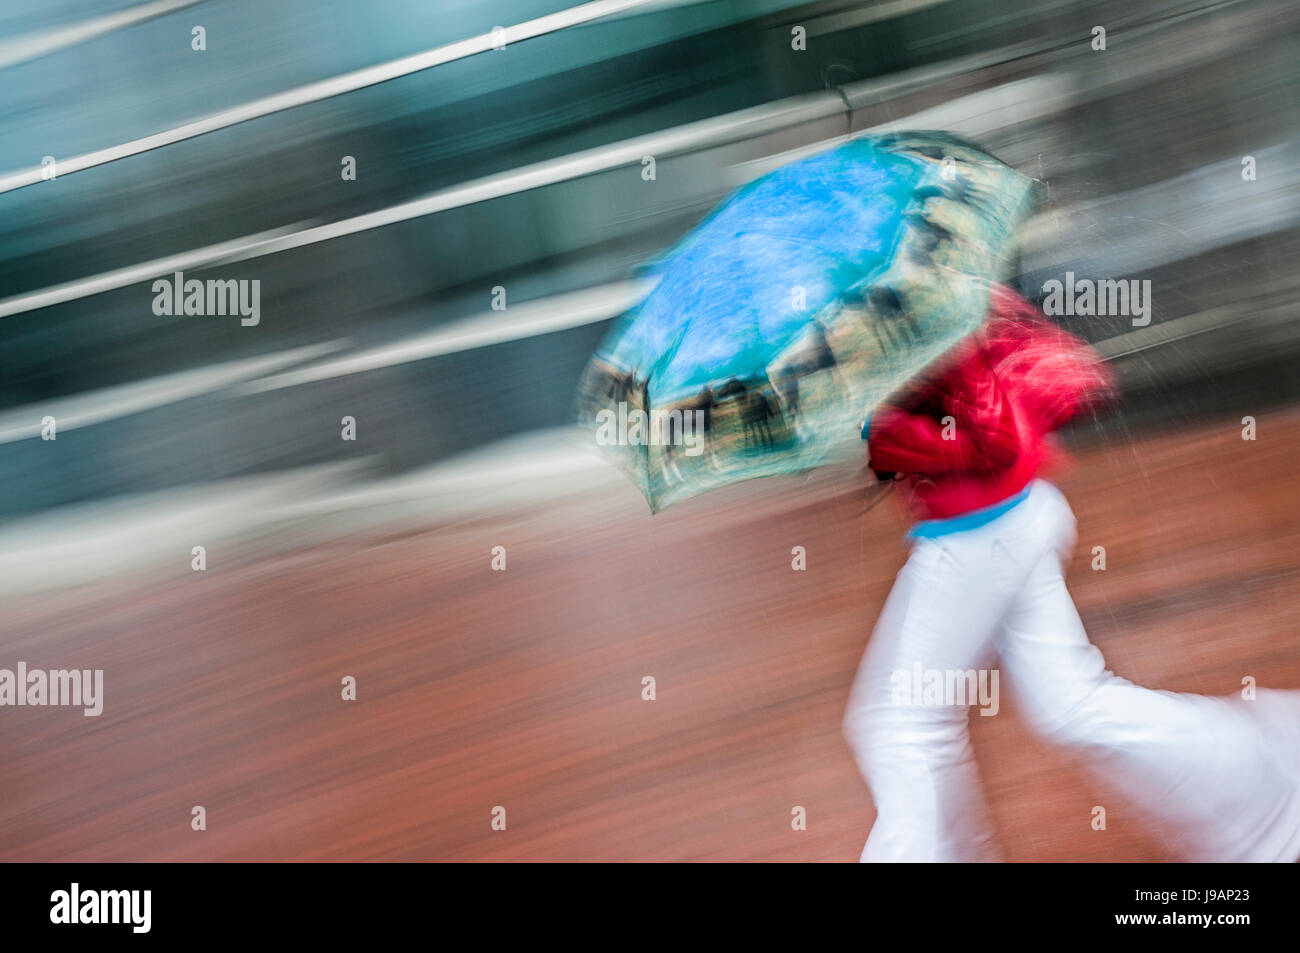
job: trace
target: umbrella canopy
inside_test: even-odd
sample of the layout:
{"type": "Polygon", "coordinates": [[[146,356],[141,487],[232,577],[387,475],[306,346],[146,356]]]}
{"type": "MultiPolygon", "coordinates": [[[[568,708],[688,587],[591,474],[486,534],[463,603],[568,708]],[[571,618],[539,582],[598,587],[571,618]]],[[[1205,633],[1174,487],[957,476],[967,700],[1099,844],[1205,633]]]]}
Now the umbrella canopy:
{"type": "Polygon", "coordinates": [[[715,487],[766,475],[794,472],[823,464],[857,435],[863,418],[886,396],[978,326],[987,308],[989,288],[1007,270],[1005,261],[1015,230],[1029,211],[1032,181],[971,144],[941,132],[865,136],[783,167],[738,190],[649,270],[658,282],[640,303],[616,322],[584,374],[579,396],[579,414],[644,492],[653,510],[715,487]]]}

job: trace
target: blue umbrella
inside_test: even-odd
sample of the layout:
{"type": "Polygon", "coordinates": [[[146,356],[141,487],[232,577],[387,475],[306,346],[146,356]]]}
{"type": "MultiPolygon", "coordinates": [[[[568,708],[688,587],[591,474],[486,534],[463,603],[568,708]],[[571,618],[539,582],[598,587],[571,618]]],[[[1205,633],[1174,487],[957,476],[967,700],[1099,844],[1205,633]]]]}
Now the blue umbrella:
{"type": "Polygon", "coordinates": [[[1032,181],[971,144],[943,133],[920,132],[858,137],[836,148],[788,164],[738,190],[648,270],[656,285],[640,303],[616,322],[586,371],[578,397],[581,415],[641,488],[654,510],[706,490],[754,477],[798,471],[825,463],[857,435],[862,419],[886,396],[980,324],[991,283],[1003,275],[1009,243],[1030,207],[1032,181]]]}

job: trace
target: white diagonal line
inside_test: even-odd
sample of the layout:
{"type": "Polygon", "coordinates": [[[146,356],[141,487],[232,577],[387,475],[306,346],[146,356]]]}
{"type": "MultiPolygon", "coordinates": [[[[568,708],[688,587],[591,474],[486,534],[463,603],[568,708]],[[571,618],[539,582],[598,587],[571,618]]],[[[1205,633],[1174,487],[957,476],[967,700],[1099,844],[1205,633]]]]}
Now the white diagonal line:
{"type": "Polygon", "coordinates": [[[62,27],[17,37],[0,44],[0,70],[80,44],[89,40],[198,3],[203,0],[156,0],[123,10],[62,27]]]}
{"type": "Polygon", "coordinates": [[[335,222],[307,227],[293,226],[248,236],[14,297],[0,300],[0,318],[82,298],[174,272],[260,257],[431,214],[569,180],[640,161],[645,154],[664,155],[698,147],[729,142],[842,112],[845,106],[837,94],[821,92],[753,108],[543,162],[455,186],[409,202],[335,222]]]}
{"type": "MultiPolygon", "coordinates": [[[[55,169],[59,177],[163,147],[271,114],[371,86],[490,50],[501,43],[510,44],[649,5],[659,5],[660,0],[596,0],[575,7],[467,39],[251,101],[165,131],[110,147],[57,161],[55,169]]],[[[46,173],[44,167],[36,166],[0,177],[0,194],[44,181],[46,173]]]]}
{"type": "Polygon", "coordinates": [[[508,312],[491,312],[456,321],[411,339],[279,373],[238,386],[235,391],[241,394],[256,393],[308,383],[544,334],[606,320],[630,308],[647,292],[648,286],[635,282],[618,282],[575,292],[560,294],[512,307],[508,312]]]}

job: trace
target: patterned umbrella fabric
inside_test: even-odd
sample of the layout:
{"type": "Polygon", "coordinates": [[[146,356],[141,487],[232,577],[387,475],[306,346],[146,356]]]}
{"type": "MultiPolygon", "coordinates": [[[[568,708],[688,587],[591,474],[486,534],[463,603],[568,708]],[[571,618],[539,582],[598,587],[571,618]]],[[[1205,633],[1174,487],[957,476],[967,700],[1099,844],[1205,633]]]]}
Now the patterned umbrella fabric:
{"type": "Polygon", "coordinates": [[[990,285],[1006,273],[1011,240],[1030,208],[1033,182],[977,147],[942,132],[913,132],[859,137],[831,150],[787,164],[738,190],[649,270],[656,284],[640,303],[616,322],[587,368],[579,392],[579,416],[644,492],[653,511],[712,488],[762,476],[796,472],[827,463],[857,435],[863,418],[889,394],[979,325],[987,306],[990,285]]]}

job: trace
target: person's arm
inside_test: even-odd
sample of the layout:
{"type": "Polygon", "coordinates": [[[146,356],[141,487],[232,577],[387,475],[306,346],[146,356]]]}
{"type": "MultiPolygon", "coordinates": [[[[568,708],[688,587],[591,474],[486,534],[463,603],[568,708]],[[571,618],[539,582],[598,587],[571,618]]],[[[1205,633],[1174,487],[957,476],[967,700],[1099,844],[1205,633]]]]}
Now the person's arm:
{"type": "Polygon", "coordinates": [[[934,416],[887,405],[876,410],[869,420],[868,447],[870,465],[874,470],[926,474],[934,474],[961,470],[974,471],[997,471],[1012,465],[1020,453],[1020,434],[1010,405],[991,370],[981,356],[977,355],[934,386],[943,396],[942,406],[953,419],[948,426],[934,416]]]}

